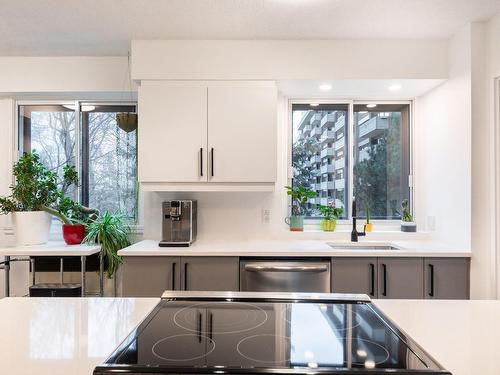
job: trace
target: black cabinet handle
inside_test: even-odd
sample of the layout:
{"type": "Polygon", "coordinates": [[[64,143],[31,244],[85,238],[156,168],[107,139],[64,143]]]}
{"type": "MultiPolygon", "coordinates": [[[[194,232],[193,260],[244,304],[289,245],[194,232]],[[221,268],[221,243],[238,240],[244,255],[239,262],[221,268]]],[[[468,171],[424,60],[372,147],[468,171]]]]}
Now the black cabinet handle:
{"type": "Polygon", "coordinates": [[[209,315],[209,337],[212,341],[213,335],[213,315],[211,312],[209,315]]]}
{"type": "Polygon", "coordinates": [[[203,177],[203,148],[200,148],[200,176],[203,177]]]}
{"type": "Polygon", "coordinates": [[[371,296],[375,296],[375,265],[372,263],[370,263],[370,277],[371,279],[370,284],[371,282],[370,289],[370,294],[371,296]]]}
{"type": "Polygon", "coordinates": [[[433,297],[434,295],[434,266],[431,264],[429,264],[430,278],[430,290],[428,294],[429,296],[433,297]]]}
{"type": "Polygon", "coordinates": [[[202,315],[199,311],[198,314],[198,325],[197,330],[198,336],[198,340],[201,344],[202,338],[201,334],[202,326],[202,315]]]}
{"type": "Polygon", "coordinates": [[[172,264],[172,290],[175,290],[175,278],[176,264],[174,261],[172,264]]]}
{"type": "Polygon", "coordinates": [[[214,175],[214,148],[211,148],[211,177],[215,176],[214,175]]]}
{"type": "Polygon", "coordinates": [[[188,269],[188,265],[187,261],[184,265],[184,290],[188,290],[187,285],[187,277],[188,269]]]}
{"type": "Polygon", "coordinates": [[[382,264],[383,272],[383,289],[382,294],[383,296],[387,296],[387,268],[386,264],[382,264]]]}

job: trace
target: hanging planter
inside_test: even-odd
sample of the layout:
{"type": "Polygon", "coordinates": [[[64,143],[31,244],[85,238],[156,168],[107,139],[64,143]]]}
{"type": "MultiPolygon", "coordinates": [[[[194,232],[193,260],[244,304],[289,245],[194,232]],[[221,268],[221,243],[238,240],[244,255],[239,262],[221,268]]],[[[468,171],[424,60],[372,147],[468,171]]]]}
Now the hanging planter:
{"type": "Polygon", "coordinates": [[[137,129],[138,123],[138,117],[136,113],[129,113],[125,112],[127,113],[117,113],[116,118],[117,123],[119,128],[123,130],[128,133],[129,133],[137,129]]]}

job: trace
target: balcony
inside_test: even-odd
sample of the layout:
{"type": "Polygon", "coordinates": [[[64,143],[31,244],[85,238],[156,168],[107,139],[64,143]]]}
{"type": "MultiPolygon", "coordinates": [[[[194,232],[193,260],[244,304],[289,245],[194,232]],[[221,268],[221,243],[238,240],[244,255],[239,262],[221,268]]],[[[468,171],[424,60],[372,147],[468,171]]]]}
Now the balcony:
{"type": "Polygon", "coordinates": [[[304,137],[308,137],[312,128],[311,125],[305,125],[302,129],[300,134],[304,136],[304,137]]]}
{"type": "Polygon", "coordinates": [[[338,159],[334,161],[335,168],[336,170],[340,169],[345,168],[345,160],[343,157],[338,159]]]}
{"type": "Polygon", "coordinates": [[[320,127],[315,127],[313,128],[312,129],[310,135],[312,137],[320,137],[322,131],[320,127]]]}
{"type": "Polygon", "coordinates": [[[343,115],[337,120],[334,127],[334,131],[338,131],[344,128],[345,126],[345,116],[343,115]]]}
{"type": "Polygon", "coordinates": [[[342,137],[335,142],[334,146],[334,150],[336,151],[344,147],[345,143],[345,137],[342,137]]]}
{"type": "Polygon", "coordinates": [[[321,161],[321,157],[322,156],[316,155],[313,156],[309,158],[309,163],[311,164],[320,163],[321,161]]]}
{"type": "Polygon", "coordinates": [[[320,113],[314,113],[311,118],[309,123],[310,123],[311,126],[315,127],[315,126],[320,124],[322,116],[322,114],[320,113]]]}
{"type": "Polygon", "coordinates": [[[373,117],[358,126],[358,138],[362,138],[366,137],[368,138],[379,137],[383,134],[384,130],[388,130],[388,118],[383,118],[376,116],[378,117],[373,117]]]}
{"type": "Polygon", "coordinates": [[[321,141],[322,143],[333,142],[335,138],[335,131],[331,130],[324,130],[321,136],[321,141]]]}
{"type": "Polygon", "coordinates": [[[338,190],[345,190],[345,179],[339,179],[335,180],[335,189],[338,190]]]}
{"type": "Polygon", "coordinates": [[[326,127],[331,126],[333,125],[337,116],[337,114],[333,113],[327,113],[326,116],[325,114],[321,120],[321,126],[322,128],[326,127]]]}
{"type": "Polygon", "coordinates": [[[322,150],[321,149],[321,154],[320,158],[333,157],[334,155],[334,150],[331,148],[326,148],[322,150]]]}
{"type": "Polygon", "coordinates": [[[324,164],[326,165],[322,165],[320,169],[321,174],[332,173],[334,173],[334,165],[330,164],[324,164]]]}
{"type": "Polygon", "coordinates": [[[333,181],[323,181],[325,182],[321,182],[321,190],[334,190],[335,188],[335,182],[333,181]]]}

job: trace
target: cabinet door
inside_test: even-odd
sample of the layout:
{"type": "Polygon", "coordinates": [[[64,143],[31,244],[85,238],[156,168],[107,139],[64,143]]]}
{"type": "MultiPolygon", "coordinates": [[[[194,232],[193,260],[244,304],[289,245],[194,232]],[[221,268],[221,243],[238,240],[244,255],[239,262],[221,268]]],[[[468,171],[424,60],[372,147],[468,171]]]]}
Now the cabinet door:
{"type": "Polygon", "coordinates": [[[139,182],[190,182],[207,181],[207,89],[205,85],[187,84],[175,84],[166,82],[153,81],[142,83],[138,94],[139,102],[138,154],[139,182]]]}
{"type": "Polygon", "coordinates": [[[203,291],[239,291],[239,257],[181,257],[182,269],[181,285],[182,290],[203,291]]]}
{"type": "Polygon", "coordinates": [[[423,258],[404,258],[382,257],[378,259],[379,272],[378,270],[378,298],[399,299],[419,299],[423,298],[423,258]]]}
{"type": "Polygon", "coordinates": [[[373,257],[340,257],[332,259],[332,292],[337,293],[351,293],[366,294],[372,297],[377,297],[377,258],[373,257]]]}
{"type": "Polygon", "coordinates": [[[277,91],[275,85],[265,84],[215,84],[208,87],[208,144],[210,156],[209,180],[213,182],[275,182],[276,178],[277,146],[277,91]]]}
{"type": "Polygon", "coordinates": [[[180,257],[129,257],[123,257],[122,272],[122,297],[160,297],[165,290],[171,290],[178,289],[180,284],[179,268],[180,266],[180,257]]]}
{"type": "Polygon", "coordinates": [[[425,289],[424,287],[425,298],[432,299],[469,299],[469,258],[425,258],[424,263],[424,270],[425,276],[424,280],[425,289]]]}

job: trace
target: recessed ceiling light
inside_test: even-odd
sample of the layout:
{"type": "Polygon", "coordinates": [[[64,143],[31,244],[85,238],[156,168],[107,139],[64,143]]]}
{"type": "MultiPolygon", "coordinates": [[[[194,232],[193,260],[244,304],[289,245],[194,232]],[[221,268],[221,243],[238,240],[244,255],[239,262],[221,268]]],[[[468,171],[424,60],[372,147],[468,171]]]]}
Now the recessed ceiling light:
{"type": "Polygon", "coordinates": [[[332,89],[332,85],[330,84],[321,84],[319,87],[320,90],[323,91],[328,91],[332,89]]]}
{"type": "Polygon", "coordinates": [[[403,85],[395,83],[397,84],[391,84],[388,88],[389,91],[398,91],[403,87],[401,86],[403,85]]]}
{"type": "Polygon", "coordinates": [[[367,104],[366,107],[369,108],[374,108],[378,105],[376,104],[372,104],[374,103],[370,104],[367,104]]]}
{"type": "Polygon", "coordinates": [[[317,103],[311,103],[310,106],[312,107],[316,107],[320,105],[317,103]]]}

